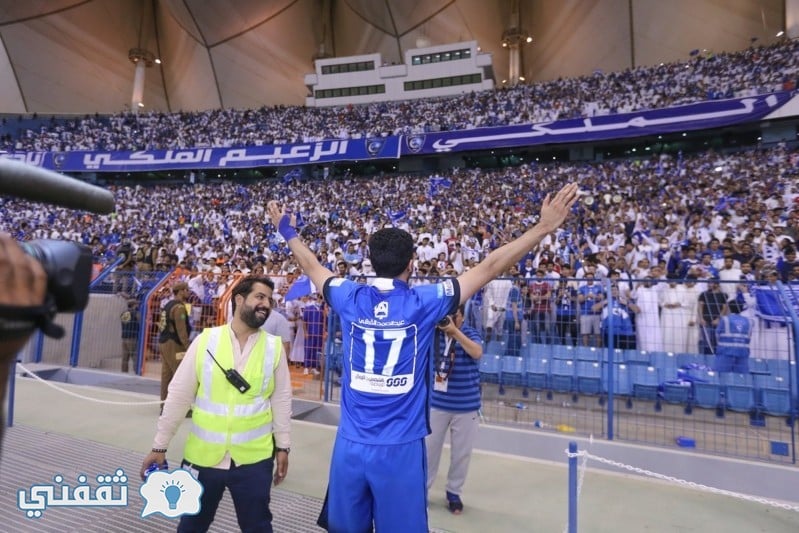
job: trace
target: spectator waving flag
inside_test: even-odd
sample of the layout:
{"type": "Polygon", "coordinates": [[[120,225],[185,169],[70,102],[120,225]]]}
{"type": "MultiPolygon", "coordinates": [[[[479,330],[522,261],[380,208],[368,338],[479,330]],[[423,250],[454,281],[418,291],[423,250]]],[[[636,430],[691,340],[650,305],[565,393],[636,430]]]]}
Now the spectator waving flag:
{"type": "Polygon", "coordinates": [[[307,275],[300,275],[294,282],[288,290],[285,296],[285,302],[292,301],[312,293],[312,285],[310,279],[307,275]]]}
{"type": "Polygon", "coordinates": [[[789,319],[790,314],[788,306],[792,307],[796,313],[799,309],[799,295],[788,285],[783,293],[777,287],[767,286],[757,286],[754,292],[757,307],[756,314],[761,318],[773,322],[782,323],[786,323],[789,319]]]}
{"type": "Polygon", "coordinates": [[[396,210],[388,209],[387,214],[390,221],[394,224],[400,221],[406,217],[406,211],[403,209],[396,210]]]}
{"type": "Polygon", "coordinates": [[[302,172],[300,168],[295,168],[285,174],[282,179],[283,184],[288,184],[295,180],[299,180],[302,176],[302,172]]]}
{"type": "Polygon", "coordinates": [[[438,176],[435,176],[430,178],[429,196],[433,197],[437,195],[440,189],[449,189],[452,185],[452,180],[438,176]]]}

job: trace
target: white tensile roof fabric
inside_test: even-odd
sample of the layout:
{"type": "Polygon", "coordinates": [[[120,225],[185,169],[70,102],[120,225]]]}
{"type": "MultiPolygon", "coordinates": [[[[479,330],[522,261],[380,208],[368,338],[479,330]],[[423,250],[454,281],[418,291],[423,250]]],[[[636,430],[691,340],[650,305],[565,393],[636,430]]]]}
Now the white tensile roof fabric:
{"type": "Polygon", "coordinates": [[[150,51],[164,62],[147,69],[143,100],[147,111],[191,111],[220,108],[252,108],[282,104],[303,105],[307,92],[303,76],[313,71],[313,57],[322,50],[333,57],[380,52],[385,62],[402,62],[404,52],[421,44],[439,45],[475,39],[485,52],[492,54],[497,87],[508,73],[508,51],[501,46],[503,30],[511,26],[510,6],[516,1],[521,9],[518,25],[535,38],[532,44],[523,46],[522,70],[528,81],[620,70],[636,65],[687,59],[690,49],[739,50],[749,45],[752,36],[767,44],[784,23],[782,0],[727,0],[721,3],[714,0],[489,0],[24,0],[0,0],[0,113],[114,113],[130,107],[134,73],[127,51],[136,46],[150,51]]]}

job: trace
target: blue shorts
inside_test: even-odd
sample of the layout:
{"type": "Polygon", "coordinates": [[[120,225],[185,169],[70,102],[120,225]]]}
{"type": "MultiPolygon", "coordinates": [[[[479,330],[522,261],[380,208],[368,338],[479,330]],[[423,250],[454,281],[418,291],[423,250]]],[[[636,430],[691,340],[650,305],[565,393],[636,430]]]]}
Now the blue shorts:
{"type": "Polygon", "coordinates": [[[426,477],[427,469],[424,439],[397,445],[370,445],[353,442],[337,435],[332,456],[326,506],[327,530],[332,533],[364,533],[374,531],[378,533],[428,533],[426,477]]]}

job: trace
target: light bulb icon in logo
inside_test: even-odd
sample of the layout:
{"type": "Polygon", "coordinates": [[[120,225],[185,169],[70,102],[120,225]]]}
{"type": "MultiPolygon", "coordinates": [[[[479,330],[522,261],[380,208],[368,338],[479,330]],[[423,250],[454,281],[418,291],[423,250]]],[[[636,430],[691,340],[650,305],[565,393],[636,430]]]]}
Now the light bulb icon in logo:
{"type": "Polygon", "coordinates": [[[181,496],[184,491],[181,485],[173,480],[172,483],[162,489],[167,500],[169,505],[169,508],[173,510],[177,508],[177,504],[181,496]]]}
{"type": "Polygon", "coordinates": [[[193,515],[198,513],[200,509],[200,499],[203,492],[203,487],[199,482],[188,470],[177,469],[172,471],[157,470],[151,473],[140,487],[139,491],[145,503],[141,514],[143,518],[155,513],[159,513],[169,518],[175,518],[186,514],[193,515]]]}

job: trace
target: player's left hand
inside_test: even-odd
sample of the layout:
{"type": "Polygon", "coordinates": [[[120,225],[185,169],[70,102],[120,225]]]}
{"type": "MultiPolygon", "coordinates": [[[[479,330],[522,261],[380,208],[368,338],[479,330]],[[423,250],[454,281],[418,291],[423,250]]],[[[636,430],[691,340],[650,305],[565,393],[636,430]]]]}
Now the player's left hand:
{"type": "Polygon", "coordinates": [[[566,185],[553,197],[548,194],[542,205],[539,220],[539,224],[543,224],[548,231],[554,231],[561,225],[570,212],[572,206],[577,199],[578,187],[577,183],[571,183],[566,185]]]}

